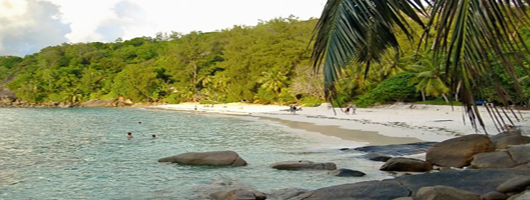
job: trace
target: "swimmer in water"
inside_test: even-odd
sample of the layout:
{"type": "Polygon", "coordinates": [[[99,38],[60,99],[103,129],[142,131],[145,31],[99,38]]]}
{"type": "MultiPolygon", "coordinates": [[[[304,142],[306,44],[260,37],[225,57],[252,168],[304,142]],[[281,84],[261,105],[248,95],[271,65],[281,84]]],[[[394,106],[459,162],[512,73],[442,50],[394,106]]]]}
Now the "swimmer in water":
{"type": "Polygon", "coordinates": [[[133,138],[132,133],[130,132],[128,132],[126,137],[128,138],[126,139],[130,139],[129,140],[133,138]]]}
{"type": "Polygon", "coordinates": [[[156,139],[156,135],[153,134],[152,137],[152,139],[156,139]]]}

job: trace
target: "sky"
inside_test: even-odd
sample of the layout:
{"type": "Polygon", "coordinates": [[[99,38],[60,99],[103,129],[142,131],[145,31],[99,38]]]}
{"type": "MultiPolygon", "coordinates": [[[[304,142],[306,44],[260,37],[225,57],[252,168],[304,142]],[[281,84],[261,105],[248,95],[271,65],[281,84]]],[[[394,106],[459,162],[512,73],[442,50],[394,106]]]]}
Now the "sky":
{"type": "Polygon", "coordinates": [[[114,42],[118,37],[125,40],[144,36],[153,37],[158,33],[170,33],[174,31],[186,34],[192,31],[198,31],[207,32],[228,29],[236,25],[254,26],[260,21],[267,21],[275,18],[293,15],[302,20],[319,17],[327,0],[0,0],[0,56],[12,55],[17,56],[22,56],[39,52],[43,47],[59,45],[63,43],[98,42],[114,42]]]}

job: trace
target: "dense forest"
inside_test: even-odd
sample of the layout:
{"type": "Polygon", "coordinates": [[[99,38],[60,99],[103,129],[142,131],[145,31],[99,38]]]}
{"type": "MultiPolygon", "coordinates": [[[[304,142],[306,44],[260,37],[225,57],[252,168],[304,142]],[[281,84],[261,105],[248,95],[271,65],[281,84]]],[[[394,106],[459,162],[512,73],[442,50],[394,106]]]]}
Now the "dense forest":
{"type": "MultiPolygon", "coordinates": [[[[64,44],[43,49],[38,53],[24,57],[6,56],[0,57],[0,87],[10,88],[19,99],[32,103],[55,102],[66,102],[76,104],[94,99],[103,99],[123,97],[137,102],[174,103],[191,101],[205,103],[245,102],[267,104],[295,104],[311,106],[324,102],[323,81],[323,74],[313,69],[311,59],[311,40],[317,19],[303,21],[290,17],[261,22],[255,26],[235,26],[229,29],[213,32],[192,32],[188,34],[170,33],[161,33],[154,37],[140,37],[125,41],[119,39],[111,43],[94,42],[90,43],[64,44]]],[[[382,103],[400,101],[424,101],[445,102],[459,98],[449,94],[448,84],[442,78],[445,73],[440,66],[433,66],[429,52],[416,52],[417,44],[403,36],[398,42],[409,48],[404,48],[401,53],[402,57],[385,56],[367,72],[361,68],[353,66],[345,69],[343,77],[336,83],[338,104],[352,102],[362,107],[382,103]]],[[[493,87],[491,93],[485,92],[476,95],[489,103],[499,101],[493,87]]],[[[526,77],[520,80],[527,97],[530,97],[530,78],[526,77]]],[[[501,74],[502,84],[509,88],[512,84],[509,79],[501,74]]],[[[525,41],[529,41],[530,31],[525,31],[525,41]]],[[[529,66],[519,66],[522,73],[529,66]]],[[[517,104],[520,100],[514,99],[512,103],[517,104]]]]}

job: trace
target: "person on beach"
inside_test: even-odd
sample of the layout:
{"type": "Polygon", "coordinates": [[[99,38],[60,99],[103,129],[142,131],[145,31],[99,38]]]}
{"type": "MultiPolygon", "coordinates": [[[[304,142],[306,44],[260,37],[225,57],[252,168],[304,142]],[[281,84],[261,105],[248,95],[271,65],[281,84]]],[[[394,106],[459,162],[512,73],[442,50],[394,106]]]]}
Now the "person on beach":
{"type": "Polygon", "coordinates": [[[157,138],[155,134],[153,134],[151,139],[157,139],[157,138]]]}
{"type": "Polygon", "coordinates": [[[133,138],[133,136],[131,132],[128,132],[126,137],[128,138],[126,139],[130,139],[129,140],[133,138]]]}
{"type": "Polygon", "coordinates": [[[356,114],[356,110],[357,108],[355,104],[352,104],[351,108],[352,112],[352,114],[356,114]]]}
{"type": "Polygon", "coordinates": [[[348,105],[345,110],[344,112],[347,114],[349,114],[349,113],[352,108],[352,104],[348,104],[348,105]]]}

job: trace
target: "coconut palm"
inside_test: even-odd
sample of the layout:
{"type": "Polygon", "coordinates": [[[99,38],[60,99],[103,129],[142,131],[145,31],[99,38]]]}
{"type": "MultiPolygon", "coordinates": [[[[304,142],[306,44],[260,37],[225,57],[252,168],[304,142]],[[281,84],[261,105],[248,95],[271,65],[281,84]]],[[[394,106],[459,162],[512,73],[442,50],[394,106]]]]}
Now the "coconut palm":
{"type": "MultiPolygon", "coordinates": [[[[433,0],[429,1],[415,0],[328,0],[315,29],[313,54],[314,66],[318,69],[323,66],[325,81],[326,97],[330,99],[334,98],[334,82],[340,78],[340,69],[352,63],[362,63],[367,72],[373,63],[380,61],[383,55],[394,52],[396,56],[400,56],[400,45],[396,37],[397,32],[401,32],[412,39],[414,35],[410,22],[418,24],[426,30],[419,44],[425,44],[427,40],[430,45],[422,45],[423,48],[431,48],[434,63],[444,58],[443,70],[446,74],[444,82],[448,82],[452,95],[458,95],[465,108],[468,117],[475,128],[479,125],[486,128],[475,103],[474,91],[481,89],[476,77],[487,77],[492,80],[487,82],[498,88],[502,87],[492,67],[492,62],[500,62],[502,66],[502,71],[514,80],[514,86],[519,96],[523,98],[523,93],[518,81],[515,69],[522,66],[530,55],[518,32],[522,26],[527,25],[528,16],[525,12],[530,1],[520,0],[489,1],[479,0],[433,0]],[[434,34],[429,38],[429,32],[434,34]]],[[[500,91],[498,95],[505,105],[509,105],[507,99],[500,91]]]]}

